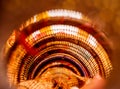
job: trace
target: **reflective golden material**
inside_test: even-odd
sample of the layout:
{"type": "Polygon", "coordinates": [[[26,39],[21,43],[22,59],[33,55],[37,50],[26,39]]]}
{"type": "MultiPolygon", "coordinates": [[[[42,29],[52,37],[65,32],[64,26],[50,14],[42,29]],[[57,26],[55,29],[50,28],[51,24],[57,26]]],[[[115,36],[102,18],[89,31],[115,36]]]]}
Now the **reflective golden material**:
{"type": "Polygon", "coordinates": [[[18,89],[63,89],[61,88],[66,89],[79,88],[83,86],[87,78],[91,78],[98,74],[105,78],[109,77],[112,67],[110,60],[110,50],[107,38],[105,36],[101,35],[101,32],[100,32],[92,26],[92,22],[86,17],[81,14],[81,13],[69,10],[65,10],[59,9],[57,10],[52,10],[46,11],[40,14],[36,15],[27,21],[23,24],[21,26],[18,30],[15,30],[8,40],[6,44],[5,50],[5,54],[7,55],[8,64],[7,65],[7,72],[10,84],[10,85],[14,85],[18,87],[18,89]]]}

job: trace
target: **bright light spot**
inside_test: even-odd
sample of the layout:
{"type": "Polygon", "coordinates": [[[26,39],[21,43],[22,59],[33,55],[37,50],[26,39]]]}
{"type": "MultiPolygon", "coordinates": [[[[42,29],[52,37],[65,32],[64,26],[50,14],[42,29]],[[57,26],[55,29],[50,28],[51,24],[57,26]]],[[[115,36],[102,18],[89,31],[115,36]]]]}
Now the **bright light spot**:
{"type": "Polygon", "coordinates": [[[36,22],[37,21],[36,16],[36,14],[33,19],[33,22],[36,22]]]}
{"type": "Polygon", "coordinates": [[[57,16],[63,17],[61,16],[66,17],[70,17],[78,19],[81,19],[82,18],[82,14],[81,13],[69,10],[65,10],[59,9],[61,10],[52,10],[48,11],[48,15],[52,17],[59,17],[57,16]]]}
{"type": "Polygon", "coordinates": [[[95,38],[93,36],[89,35],[87,40],[89,44],[90,44],[95,47],[98,45],[96,44],[97,42],[95,38]]]}
{"type": "Polygon", "coordinates": [[[76,35],[74,36],[78,35],[78,33],[79,29],[76,27],[71,26],[67,25],[52,25],[51,28],[52,29],[54,33],[59,33],[60,32],[69,34],[74,35],[76,35]]]}
{"type": "Polygon", "coordinates": [[[40,33],[39,29],[38,31],[35,31],[32,35],[32,36],[36,41],[37,39],[37,37],[40,33]]]}
{"type": "Polygon", "coordinates": [[[73,86],[69,89],[80,89],[76,86],[73,86]]]}

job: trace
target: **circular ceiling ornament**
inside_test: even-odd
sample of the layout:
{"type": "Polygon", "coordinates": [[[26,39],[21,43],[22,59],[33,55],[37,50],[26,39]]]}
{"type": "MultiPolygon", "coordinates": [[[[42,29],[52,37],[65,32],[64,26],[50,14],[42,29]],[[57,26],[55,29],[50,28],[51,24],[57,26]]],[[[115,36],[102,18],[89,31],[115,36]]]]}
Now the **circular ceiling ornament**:
{"type": "Polygon", "coordinates": [[[109,77],[112,67],[110,60],[110,50],[109,46],[108,41],[104,34],[94,28],[91,21],[80,13],[75,11],[58,9],[56,10],[52,10],[46,11],[37,15],[36,15],[23,24],[21,26],[19,29],[14,31],[7,41],[5,48],[5,54],[7,57],[8,62],[7,63],[7,73],[9,80],[10,84],[18,87],[18,89],[52,89],[71,89],[75,88],[75,89],[79,88],[83,85],[86,78],[91,78],[98,74],[105,78],[109,77]]]}

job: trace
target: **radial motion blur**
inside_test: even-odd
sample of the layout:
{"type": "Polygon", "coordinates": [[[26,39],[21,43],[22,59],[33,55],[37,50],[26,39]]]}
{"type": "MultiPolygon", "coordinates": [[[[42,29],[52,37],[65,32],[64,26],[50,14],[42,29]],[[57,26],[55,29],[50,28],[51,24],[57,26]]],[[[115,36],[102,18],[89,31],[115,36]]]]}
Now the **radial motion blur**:
{"type": "Polygon", "coordinates": [[[19,89],[77,89],[81,88],[84,84],[86,80],[86,78],[93,78],[96,74],[100,74],[101,76],[105,78],[109,77],[112,67],[110,60],[110,49],[108,40],[104,34],[97,29],[95,29],[93,24],[91,20],[86,17],[79,12],[68,10],[58,9],[56,10],[52,10],[46,11],[34,16],[20,26],[20,28],[14,31],[11,35],[7,41],[5,48],[5,53],[7,60],[7,73],[10,86],[15,86],[19,89]]]}

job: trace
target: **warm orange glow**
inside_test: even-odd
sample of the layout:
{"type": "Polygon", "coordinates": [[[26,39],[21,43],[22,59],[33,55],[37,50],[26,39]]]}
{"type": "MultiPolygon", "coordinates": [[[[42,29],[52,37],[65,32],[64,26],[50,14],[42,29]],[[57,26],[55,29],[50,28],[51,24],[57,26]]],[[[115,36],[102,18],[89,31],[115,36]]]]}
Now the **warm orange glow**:
{"type": "MultiPolygon", "coordinates": [[[[18,31],[17,31],[11,35],[7,42],[6,47],[6,55],[9,54],[7,68],[7,72],[10,84],[13,85],[21,87],[24,86],[28,87],[32,89],[34,85],[34,89],[39,89],[37,88],[45,86],[47,87],[51,87],[53,83],[53,80],[59,84],[57,85],[60,85],[55,87],[63,86],[61,85],[68,87],[72,89],[77,89],[82,86],[85,81],[86,78],[93,78],[96,74],[100,74],[101,76],[105,78],[109,77],[112,67],[109,56],[108,51],[99,39],[103,39],[105,38],[101,36],[98,36],[101,38],[97,38],[96,35],[97,34],[99,35],[97,31],[92,27],[91,22],[91,21],[81,14],[81,13],[73,11],[67,10],[50,10],[37,15],[36,15],[21,26],[18,31]],[[81,81],[81,85],[79,85],[79,81],[81,81]],[[86,23],[89,23],[89,26],[86,25],[86,23]],[[44,84],[45,81],[47,85],[44,84]],[[64,83],[62,82],[66,82],[66,84],[64,83]],[[28,85],[31,84],[31,86],[28,85]]],[[[104,42],[107,43],[107,41],[104,42]]]]}

